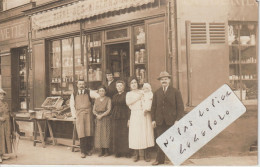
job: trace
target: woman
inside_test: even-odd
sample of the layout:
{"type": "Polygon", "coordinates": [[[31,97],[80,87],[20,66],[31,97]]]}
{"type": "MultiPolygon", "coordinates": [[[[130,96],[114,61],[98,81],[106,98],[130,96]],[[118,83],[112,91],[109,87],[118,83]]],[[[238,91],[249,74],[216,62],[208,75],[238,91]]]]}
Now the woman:
{"type": "Polygon", "coordinates": [[[114,152],[116,157],[124,156],[129,157],[129,153],[128,136],[128,129],[127,125],[129,113],[129,109],[126,104],[126,97],[125,86],[125,82],[119,79],[116,83],[116,88],[118,92],[118,93],[113,96],[112,101],[112,108],[113,128],[113,144],[114,152]]]}
{"type": "Polygon", "coordinates": [[[134,161],[135,162],[139,160],[139,150],[144,149],[144,158],[146,162],[150,161],[150,160],[147,149],[150,147],[154,146],[154,137],[152,125],[152,122],[149,114],[145,114],[146,110],[142,105],[143,93],[142,91],[138,89],[138,81],[136,77],[130,77],[129,79],[129,83],[131,90],[131,91],[127,93],[126,98],[126,102],[129,107],[131,111],[131,114],[129,122],[129,148],[133,149],[135,150],[135,154],[134,161]]]}
{"type": "Polygon", "coordinates": [[[111,105],[111,101],[109,97],[105,96],[106,92],[106,87],[102,85],[98,88],[98,92],[100,96],[100,97],[96,99],[94,104],[93,111],[94,115],[96,116],[95,133],[95,146],[96,148],[100,148],[101,150],[99,157],[104,156],[109,156],[109,152],[108,151],[110,143],[111,136],[110,133],[111,122],[110,117],[111,105]]]}
{"type": "Polygon", "coordinates": [[[12,152],[11,141],[11,132],[10,115],[8,107],[8,105],[4,100],[6,93],[3,89],[0,88],[0,163],[4,160],[2,159],[7,159],[10,157],[6,157],[2,155],[4,154],[8,154],[12,152]]]}

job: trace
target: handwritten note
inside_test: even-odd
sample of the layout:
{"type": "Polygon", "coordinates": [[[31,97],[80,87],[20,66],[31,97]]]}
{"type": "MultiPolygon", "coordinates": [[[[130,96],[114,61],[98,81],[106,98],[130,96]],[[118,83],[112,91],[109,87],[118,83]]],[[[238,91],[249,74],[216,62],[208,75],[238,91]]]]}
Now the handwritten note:
{"type": "Polygon", "coordinates": [[[170,128],[164,133],[156,139],[157,143],[164,152],[167,155],[174,165],[179,165],[181,164],[201,148],[228,126],[243,114],[247,111],[245,107],[234,93],[227,84],[222,86],[207,98],[178,122],[170,128]]]}

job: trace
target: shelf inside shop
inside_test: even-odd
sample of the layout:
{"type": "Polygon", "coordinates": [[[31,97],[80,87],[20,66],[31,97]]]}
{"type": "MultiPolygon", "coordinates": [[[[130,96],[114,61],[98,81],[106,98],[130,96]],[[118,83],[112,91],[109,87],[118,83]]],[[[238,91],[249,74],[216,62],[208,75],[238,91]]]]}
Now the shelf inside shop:
{"type": "Polygon", "coordinates": [[[141,43],[137,44],[137,43],[133,45],[137,46],[141,46],[146,44],[145,43],[141,43]]]}
{"type": "Polygon", "coordinates": [[[99,80],[95,80],[93,81],[87,81],[90,82],[103,82],[99,80]]]}
{"type": "Polygon", "coordinates": [[[146,63],[135,63],[135,65],[146,65],[146,63]]]}
{"type": "MultiPolygon", "coordinates": [[[[252,79],[241,79],[243,81],[257,81],[259,79],[254,78],[252,79]]],[[[231,81],[240,81],[240,79],[229,79],[231,81]]]]}
{"type": "Polygon", "coordinates": [[[89,63],[89,65],[101,65],[101,63],[89,63]]]}
{"type": "Polygon", "coordinates": [[[256,62],[250,62],[248,63],[230,63],[230,65],[240,65],[238,64],[245,65],[252,65],[253,64],[254,65],[258,63],[256,62]]]}
{"type": "Polygon", "coordinates": [[[239,47],[237,46],[246,47],[250,47],[255,46],[257,45],[249,44],[239,44],[241,45],[237,44],[232,44],[228,46],[234,46],[239,47]]]}

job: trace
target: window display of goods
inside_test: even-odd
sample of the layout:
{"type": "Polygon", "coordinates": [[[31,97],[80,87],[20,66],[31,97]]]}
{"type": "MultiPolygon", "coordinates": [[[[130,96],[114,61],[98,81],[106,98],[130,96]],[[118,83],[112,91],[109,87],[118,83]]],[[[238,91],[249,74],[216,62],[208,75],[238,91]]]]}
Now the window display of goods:
{"type": "Polygon", "coordinates": [[[58,96],[59,97],[47,97],[43,103],[41,107],[46,108],[58,108],[62,106],[63,101],[62,97],[58,96]]]}

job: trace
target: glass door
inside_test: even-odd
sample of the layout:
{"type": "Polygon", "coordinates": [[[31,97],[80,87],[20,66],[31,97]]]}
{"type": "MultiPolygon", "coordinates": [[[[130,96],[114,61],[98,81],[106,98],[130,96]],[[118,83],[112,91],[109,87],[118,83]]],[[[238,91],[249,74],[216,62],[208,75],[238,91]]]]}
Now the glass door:
{"type": "Polygon", "coordinates": [[[124,42],[126,43],[111,44],[106,46],[106,69],[111,71],[114,75],[114,77],[118,79],[120,78],[124,80],[126,80],[129,76],[130,78],[130,61],[129,46],[129,42],[124,42]]]}

